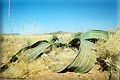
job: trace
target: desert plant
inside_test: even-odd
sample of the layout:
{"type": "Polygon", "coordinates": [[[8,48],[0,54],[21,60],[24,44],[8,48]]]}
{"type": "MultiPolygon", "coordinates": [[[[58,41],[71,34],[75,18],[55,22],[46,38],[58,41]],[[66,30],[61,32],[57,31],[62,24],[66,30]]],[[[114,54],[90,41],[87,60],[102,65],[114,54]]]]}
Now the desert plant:
{"type": "Polygon", "coordinates": [[[106,31],[96,30],[90,30],[92,31],[88,31],[84,33],[79,36],[77,36],[78,38],[76,40],[78,41],[75,41],[75,39],[74,38],[71,42],[70,40],[70,44],[74,45],[78,43],[78,42],[82,44],[79,44],[79,46],[77,46],[79,50],[79,53],[78,54],[72,63],[65,69],[70,70],[77,72],[79,72],[83,73],[89,71],[91,68],[92,70],[92,68],[95,64],[97,56],[95,49],[95,44],[89,41],[89,40],[98,39],[102,39],[107,40],[108,36],[108,33],[106,31]]]}
{"type": "MultiPolygon", "coordinates": [[[[18,61],[19,62],[20,60],[24,60],[26,62],[30,62],[34,60],[39,56],[39,58],[42,54],[46,53],[50,53],[51,50],[52,52],[52,45],[56,45],[56,41],[58,41],[57,44],[58,47],[63,47],[67,48],[66,47],[70,48],[77,49],[76,54],[73,55],[77,57],[75,57],[71,58],[74,60],[71,61],[70,59],[70,62],[65,65],[63,63],[64,67],[65,68],[61,67],[62,68],[55,72],[60,72],[71,71],[83,73],[88,72],[95,64],[97,56],[96,53],[95,48],[95,44],[93,43],[93,39],[102,39],[107,40],[108,35],[106,31],[96,30],[93,30],[86,32],[82,34],[78,35],[74,37],[73,38],[70,42],[66,43],[60,42],[63,40],[59,40],[59,38],[55,35],[53,35],[51,39],[48,41],[45,40],[39,41],[27,47],[21,49],[12,57],[8,63],[10,64],[11,63],[18,61]]],[[[3,64],[3,67],[0,68],[2,69],[9,64],[6,64],[4,66],[3,64]]],[[[61,55],[60,57],[67,55],[68,54],[63,54],[65,55],[61,55]]],[[[70,57],[69,55],[68,57],[70,57]]],[[[53,70],[54,72],[54,69],[53,70]]]]}

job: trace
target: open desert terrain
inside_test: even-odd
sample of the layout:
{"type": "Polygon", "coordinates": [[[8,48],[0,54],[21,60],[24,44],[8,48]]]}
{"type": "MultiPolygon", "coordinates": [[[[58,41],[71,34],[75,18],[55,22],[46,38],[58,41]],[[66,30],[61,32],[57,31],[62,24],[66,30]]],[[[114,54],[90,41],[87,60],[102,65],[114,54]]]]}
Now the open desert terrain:
{"type": "MultiPolygon", "coordinates": [[[[96,47],[98,52],[98,56],[104,56],[102,57],[108,56],[111,58],[106,59],[111,65],[115,66],[115,70],[111,68],[111,70],[105,71],[103,71],[99,70],[100,66],[99,64],[95,64],[95,66],[89,71],[85,73],[68,72],[60,73],[55,72],[51,71],[51,70],[47,64],[47,61],[49,64],[49,58],[45,57],[43,58],[46,60],[44,60],[41,58],[39,58],[35,60],[30,63],[25,63],[25,62],[21,60],[20,62],[16,62],[12,64],[8,65],[10,66],[10,70],[9,68],[6,70],[2,72],[0,72],[0,80],[3,79],[28,79],[35,80],[33,79],[44,80],[118,80],[120,79],[119,75],[120,73],[119,71],[120,67],[119,62],[120,58],[118,57],[120,54],[120,29],[116,29],[112,31],[109,32],[111,33],[109,36],[108,40],[105,42],[98,40],[95,44],[96,47]]],[[[8,34],[1,34],[0,37],[0,67],[4,64],[8,62],[12,56],[16,54],[20,49],[33,44],[34,43],[41,40],[48,40],[53,36],[51,35],[56,34],[59,38],[63,39],[64,43],[68,43],[73,37],[76,33],[64,33],[60,32],[62,33],[45,34],[23,35],[18,35],[12,34],[14,35],[8,34]]],[[[58,49],[57,51],[59,51],[58,49]]],[[[23,57],[22,55],[21,57],[23,57]]],[[[67,57],[69,57],[68,55],[67,57]]],[[[70,50],[69,51],[70,53],[70,50]]]]}

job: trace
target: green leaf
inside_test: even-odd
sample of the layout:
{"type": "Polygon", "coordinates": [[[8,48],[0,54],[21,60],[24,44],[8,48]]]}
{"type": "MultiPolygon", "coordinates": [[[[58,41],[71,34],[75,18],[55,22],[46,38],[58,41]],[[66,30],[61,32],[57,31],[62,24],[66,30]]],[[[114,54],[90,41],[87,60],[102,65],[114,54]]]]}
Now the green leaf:
{"type": "Polygon", "coordinates": [[[108,32],[107,31],[99,30],[91,30],[89,31],[88,31],[84,33],[81,35],[81,39],[102,39],[107,40],[108,38],[108,32]]]}
{"type": "Polygon", "coordinates": [[[10,61],[9,61],[11,63],[11,62],[15,62],[21,59],[20,56],[24,55],[24,57],[22,59],[24,59],[25,56],[28,61],[28,58],[30,58],[30,57],[32,58],[35,59],[36,56],[38,56],[39,54],[41,54],[42,49],[39,49],[40,48],[40,46],[43,46],[43,44],[46,44],[46,46],[43,47],[43,49],[44,49],[49,46],[52,45],[47,41],[46,40],[38,41],[37,42],[31,45],[24,48],[22,48],[17,53],[11,57],[10,61]],[[33,55],[33,57],[31,57],[33,53],[36,53],[33,55]],[[28,55],[30,55],[28,56],[28,55]],[[30,56],[31,55],[31,56],[30,56]],[[27,57],[26,56],[27,56],[27,57]]]}
{"type": "Polygon", "coordinates": [[[21,59],[23,59],[27,62],[33,61],[38,55],[42,54],[43,51],[52,45],[53,45],[56,40],[60,41],[59,40],[58,37],[55,35],[53,35],[49,41],[45,40],[38,41],[35,43],[31,45],[21,49],[16,53],[17,54],[13,56],[10,60],[10,62],[14,62],[18,60],[19,58],[20,60],[20,56],[23,55],[24,55],[24,58],[21,59]],[[17,60],[14,59],[18,58],[17,59],[17,60]]]}
{"type": "Polygon", "coordinates": [[[95,48],[94,44],[88,41],[84,40],[82,40],[81,43],[80,48],[81,46],[81,50],[80,51],[74,60],[68,67],[68,69],[74,69],[75,73],[76,72],[84,73],[88,71],[95,65],[96,59],[96,54],[94,50],[93,49],[95,48]]]}
{"type": "Polygon", "coordinates": [[[42,54],[43,51],[50,46],[52,45],[49,43],[43,43],[45,42],[42,43],[34,48],[28,49],[30,50],[26,50],[26,51],[22,53],[25,54],[25,61],[31,61],[35,59],[38,55],[42,54]]]}
{"type": "Polygon", "coordinates": [[[49,42],[52,44],[56,41],[58,40],[59,41],[58,37],[55,35],[54,35],[50,38],[49,42]]]}

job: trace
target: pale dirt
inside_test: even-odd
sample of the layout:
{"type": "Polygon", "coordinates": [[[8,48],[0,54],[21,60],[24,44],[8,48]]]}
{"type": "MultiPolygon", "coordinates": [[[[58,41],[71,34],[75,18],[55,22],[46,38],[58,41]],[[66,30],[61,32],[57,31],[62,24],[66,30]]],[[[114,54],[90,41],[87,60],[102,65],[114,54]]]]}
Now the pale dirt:
{"type": "MultiPolygon", "coordinates": [[[[87,73],[83,73],[85,74],[79,73],[70,72],[62,73],[54,73],[50,71],[49,70],[48,68],[43,66],[35,67],[35,70],[34,67],[30,67],[33,68],[33,71],[29,71],[27,72],[26,70],[26,74],[23,76],[21,77],[24,77],[28,79],[35,80],[108,80],[110,75],[107,71],[103,72],[98,71],[98,70],[100,66],[96,65],[87,73]],[[40,69],[37,69],[38,68],[40,69]]],[[[13,37],[9,35],[3,35],[5,36],[0,36],[0,50],[1,48],[0,54],[1,58],[0,56],[0,62],[4,63],[8,62],[9,58],[13,55],[21,48],[29,45],[39,40],[47,39],[47,40],[52,36],[48,35],[38,35],[26,36],[28,37],[21,35],[23,36],[19,35],[16,35],[13,37]]],[[[114,73],[113,72],[110,80],[119,80],[118,77],[119,76],[117,72],[114,73]]],[[[62,37],[65,41],[68,40],[70,40],[71,34],[67,34],[67,35],[60,35],[60,37],[63,36],[62,37]],[[67,36],[67,39],[66,38],[67,36]]],[[[20,65],[22,66],[20,67],[26,67],[25,70],[27,67],[24,63],[20,65]]],[[[9,75],[9,78],[13,78],[13,75],[10,74],[7,74],[7,76],[9,75]]],[[[17,71],[16,72],[16,74],[21,74],[19,70],[17,71]]],[[[0,77],[2,77],[1,79],[5,78],[3,77],[7,78],[7,77],[3,75],[0,77]]],[[[15,72],[15,71],[10,72],[13,73],[15,72]]],[[[39,64],[40,63],[36,64],[38,66],[39,64]]],[[[14,75],[14,77],[15,76],[17,75],[14,75]]]]}

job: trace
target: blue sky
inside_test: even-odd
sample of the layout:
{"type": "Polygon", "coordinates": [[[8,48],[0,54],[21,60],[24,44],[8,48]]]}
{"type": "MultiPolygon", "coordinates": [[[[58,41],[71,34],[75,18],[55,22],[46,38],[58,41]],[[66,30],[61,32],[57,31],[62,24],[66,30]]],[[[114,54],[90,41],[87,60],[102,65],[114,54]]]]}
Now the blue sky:
{"type": "Polygon", "coordinates": [[[81,32],[89,30],[94,29],[108,30],[113,29],[117,26],[118,22],[118,4],[117,0],[11,0],[10,22],[12,27],[12,31],[8,23],[8,0],[2,0],[0,1],[2,4],[2,11],[1,9],[2,17],[2,33],[7,33],[32,34],[37,33],[37,34],[53,32],[59,31],[74,32],[81,32]]]}

